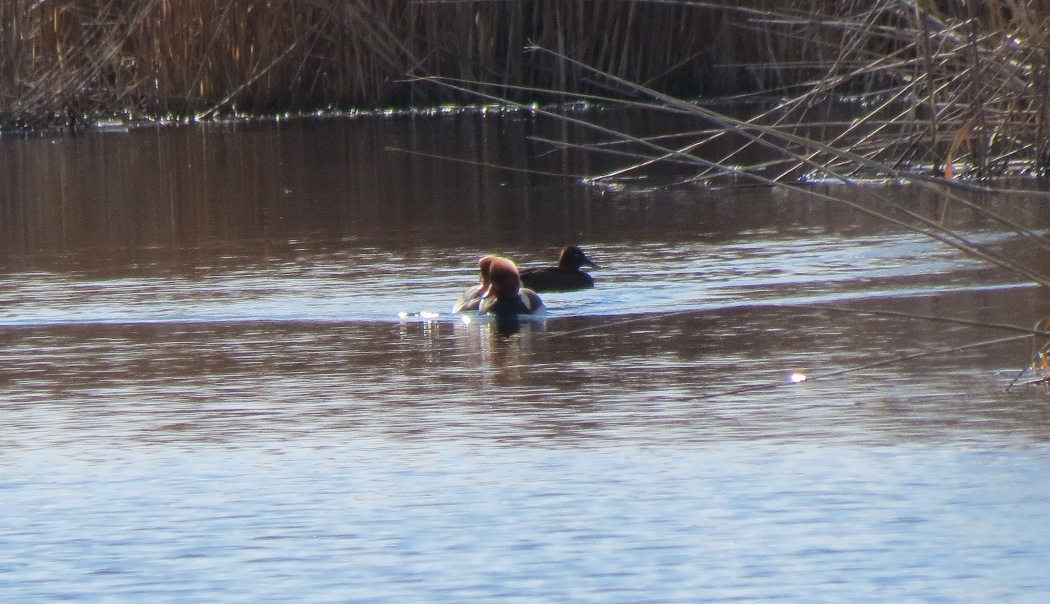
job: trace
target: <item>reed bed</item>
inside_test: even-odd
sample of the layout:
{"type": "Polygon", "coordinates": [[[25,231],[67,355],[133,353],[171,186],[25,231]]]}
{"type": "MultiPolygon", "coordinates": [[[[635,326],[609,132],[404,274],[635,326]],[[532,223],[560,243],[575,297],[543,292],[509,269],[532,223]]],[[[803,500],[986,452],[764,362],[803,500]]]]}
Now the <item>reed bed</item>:
{"type": "Polygon", "coordinates": [[[523,48],[530,42],[545,44],[621,76],[680,83],[679,92],[702,93],[696,82],[712,82],[710,61],[691,61],[710,41],[710,33],[723,27],[706,21],[712,10],[689,5],[630,1],[494,0],[469,1],[403,0],[8,0],[0,4],[0,125],[36,125],[93,118],[100,115],[192,116],[222,113],[271,113],[331,108],[413,106],[463,100],[442,88],[404,82],[406,75],[437,75],[553,91],[580,90],[579,74],[557,63],[530,61],[523,48]],[[652,31],[672,32],[658,50],[652,31]]]}
{"type": "MultiPolygon", "coordinates": [[[[745,142],[694,176],[695,181],[716,181],[751,175],[774,182],[900,177],[906,170],[950,180],[1032,176],[1045,180],[1050,173],[1050,145],[1048,111],[1050,100],[1050,3],[997,0],[962,3],[886,0],[879,2],[828,3],[834,11],[822,11],[813,4],[764,10],[735,8],[737,27],[766,42],[769,60],[760,66],[765,76],[748,91],[746,86],[724,102],[753,102],[766,108],[745,123],[736,124],[724,115],[708,121],[706,134],[683,133],[684,145],[649,154],[630,136],[593,150],[606,153],[640,153],[639,161],[611,174],[596,176],[595,181],[618,177],[662,161],[682,162],[705,154],[705,149],[726,146],[726,139],[746,130],[745,142]]],[[[629,101],[656,111],[704,115],[661,88],[597,66],[560,51],[535,44],[533,50],[582,72],[581,80],[604,84],[604,91],[591,99],[606,103],[629,101]]],[[[461,80],[455,83],[458,91],[472,88],[461,80]]]]}
{"type": "MultiPolygon", "coordinates": [[[[680,0],[10,0],[0,4],[0,82],[7,119],[35,112],[108,107],[152,113],[192,113],[220,107],[249,111],[306,110],[330,105],[357,106],[406,105],[452,99],[441,89],[403,83],[406,74],[446,76],[554,92],[596,91],[586,71],[549,57],[528,54],[526,45],[544,47],[595,69],[679,96],[695,97],[770,90],[802,83],[832,62],[857,59],[839,55],[852,25],[863,26],[868,3],[819,0],[754,0],[728,4],[680,0]],[[824,21],[820,36],[796,26],[824,21]]],[[[870,54],[893,49],[906,34],[868,32],[869,42],[849,45],[870,54]]],[[[981,31],[1005,30],[1021,21],[1013,16],[1009,21],[983,19],[981,31]]],[[[923,10],[906,2],[882,2],[886,13],[923,10]]]]}
{"type": "MultiPolygon", "coordinates": [[[[0,4],[0,126],[80,126],[101,118],[192,117],[418,106],[474,100],[479,89],[491,98],[514,102],[557,101],[583,94],[604,100],[654,101],[645,90],[675,98],[779,101],[750,123],[786,134],[821,139],[842,155],[795,147],[783,137],[773,142],[791,153],[759,166],[742,166],[777,180],[841,173],[857,176],[878,167],[928,166],[932,173],[984,177],[1020,171],[1046,177],[1050,171],[1050,123],[1050,0],[786,0],[750,0],[732,3],[691,0],[8,0],[0,4]],[[849,101],[848,111],[836,114],[828,100],[849,101]]],[[[713,167],[697,176],[706,178],[725,173],[713,167]]],[[[746,147],[723,163],[737,165],[746,147]]]]}
{"type": "MultiPolygon", "coordinates": [[[[819,63],[820,75],[805,84],[785,103],[756,121],[778,127],[799,122],[807,133],[822,125],[826,142],[837,151],[847,151],[870,161],[862,165],[840,156],[827,158],[828,171],[851,175],[867,173],[882,164],[897,168],[929,166],[931,172],[951,179],[965,173],[978,178],[1024,173],[1047,176],[1047,104],[1050,100],[1050,4],[1006,0],[958,3],[953,11],[934,10],[920,2],[877,2],[842,19],[804,19],[784,13],[778,22],[804,36],[813,31],[824,32],[816,38],[829,41],[838,30],[842,38],[833,60],[819,63]],[[819,98],[847,98],[860,108],[862,117],[841,123],[811,116],[819,98]]],[[[781,177],[801,168],[803,164],[789,162],[781,177]]],[[[820,153],[805,156],[820,159],[820,153]]]]}

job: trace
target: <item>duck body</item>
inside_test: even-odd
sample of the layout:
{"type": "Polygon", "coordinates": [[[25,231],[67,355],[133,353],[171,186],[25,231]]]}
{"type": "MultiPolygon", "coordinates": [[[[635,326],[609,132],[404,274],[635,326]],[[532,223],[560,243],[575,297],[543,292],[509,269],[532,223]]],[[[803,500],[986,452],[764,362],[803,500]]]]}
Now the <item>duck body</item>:
{"type": "Polygon", "coordinates": [[[466,289],[453,306],[452,313],[459,313],[478,310],[482,297],[487,287],[480,284],[466,289]]]}
{"type": "Polygon", "coordinates": [[[573,245],[562,248],[557,266],[528,268],[520,271],[520,280],[525,287],[536,292],[548,292],[569,291],[594,288],[594,279],[587,272],[580,270],[582,266],[589,266],[593,268],[598,268],[597,264],[590,260],[578,246],[573,245]]]}
{"type": "Polygon", "coordinates": [[[521,287],[521,280],[516,265],[508,259],[496,257],[491,261],[488,274],[489,286],[487,290],[482,296],[478,309],[479,313],[494,315],[498,317],[514,317],[542,312],[545,308],[542,301],[535,291],[521,287]]]}
{"type": "Polygon", "coordinates": [[[511,297],[507,296],[484,298],[479,305],[478,311],[483,314],[490,314],[498,316],[511,316],[533,314],[544,311],[545,307],[536,292],[526,288],[521,288],[517,295],[511,297]]]}
{"type": "Polygon", "coordinates": [[[580,270],[568,270],[557,267],[539,267],[522,270],[521,278],[524,285],[536,292],[555,292],[570,291],[594,288],[594,279],[588,273],[580,270]]]}

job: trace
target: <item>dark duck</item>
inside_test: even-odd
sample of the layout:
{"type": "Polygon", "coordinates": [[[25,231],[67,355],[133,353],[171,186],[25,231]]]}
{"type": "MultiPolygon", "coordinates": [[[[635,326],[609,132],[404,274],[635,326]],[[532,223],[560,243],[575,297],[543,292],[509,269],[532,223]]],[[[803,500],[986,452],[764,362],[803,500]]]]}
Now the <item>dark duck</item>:
{"type": "Polygon", "coordinates": [[[590,260],[578,246],[570,245],[561,250],[557,266],[527,268],[520,271],[520,280],[524,286],[536,292],[549,292],[570,291],[590,288],[594,288],[594,280],[587,272],[580,270],[583,265],[593,268],[599,268],[597,264],[590,260]]]}

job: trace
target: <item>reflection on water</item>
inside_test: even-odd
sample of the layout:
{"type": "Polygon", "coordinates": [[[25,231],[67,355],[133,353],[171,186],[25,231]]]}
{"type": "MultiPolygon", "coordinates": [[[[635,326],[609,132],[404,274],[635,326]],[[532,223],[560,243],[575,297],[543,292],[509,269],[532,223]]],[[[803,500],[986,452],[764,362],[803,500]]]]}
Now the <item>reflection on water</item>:
{"type": "MultiPolygon", "coordinates": [[[[446,118],[334,119],[137,129],[127,133],[92,133],[76,138],[9,139],[0,144],[0,260],[10,269],[53,267],[64,258],[63,269],[96,270],[141,267],[157,270],[192,269],[243,254],[273,262],[296,258],[299,241],[331,241],[345,248],[387,254],[393,267],[420,254],[445,253],[454,248],[491,249],[527,247],[530,254],[553,254],[566,242],[661,246],[666,242],[727,241],[762,230],[788,235],[812,228],[837,237],[884,231],[887,227],[842,206],[797,198],[763,188],[712,190],[683,187],[645,189],[647,180],[628,180],[632,186],[583,187],[574,179],[545,175],[598,173],[617,165],[610,159],[569,152],[552,153],[532,140],[585,136],[529,117],[512,115],[486,118],[455,116],[446,118]]],[[[894,187],[886,195],[912,200],[917,209],[958,229],[990,226],[977,210],[954,205],[949,208],[929,189],[894,187]]],[[[1026,224],[1042,227],[1050,220],[1047,205],[1012,197],[991,200],[974,197],[980,204],[1026,224]]],[[[858,192],[825,187],[819,191],[854,197],[858,192]]],[[[609,119],[632,123],[632,116],[613,116],[609,119]]]]}
{"type": "MultiPolygon", "coordinates": [[[[435,159],[435,155],[573,174],[603,168],[591,157],[537,155],[527,135],[551,138],[544,125],[518,116],[483,120],[447,119],[336,120],[134,130],[129,134],[0,141],[0,446],[0,487],[6,510],[0,525],[0,591],[12,599],[329,600],[798,601],[1041,600],[1050,595],[1044,568],[1050,545],[1033,527],[1048,522],[1050,407],[1041,387],[1003,391],[1031,352],[1030,340],[994,324],[1030,325],[1050,311],[1044,292],[928,240],[852,215],[841,208],[748,189],[730,191],[595,189],[570,181],[435,159]],[[544,295],[547,317],[510,327],[448,311],[461,290],[476,280],[476,258],[493,251],[529,264],[548,263],[571,240],[601,265],[594,290],[544,295]],[[787,382],[795,370],[812,377],[802,385],[787,382]],[[917,315],[984,323],[935,322],[917,315]]],[[[1017,238],[959,207],[946,220],[987,246],[1031,254],[1017,238]]],[[[1046,228],[1045,203],[984,199],[1032,228],[1046,228]]],[[[915,192],[916,208],[936,207],[936,201],[915,192]]]]}

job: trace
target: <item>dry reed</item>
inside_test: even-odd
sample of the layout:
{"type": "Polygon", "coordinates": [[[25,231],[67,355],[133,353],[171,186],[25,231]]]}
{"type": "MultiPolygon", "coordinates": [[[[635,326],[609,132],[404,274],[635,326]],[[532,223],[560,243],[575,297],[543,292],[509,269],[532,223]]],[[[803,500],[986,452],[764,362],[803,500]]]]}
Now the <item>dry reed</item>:
{"type": "Polygon", "coordinates": [[[97,109],[108,105],[153,113],[198,111],[224,102],[245,111],[312,108],[329,105],[379,105],[436,99],[442,91],[413,89],[400,83],[405,74],[446,76],[554,91],[594,91],[583,71],[549,57],[530,57],[523,49],[530,44],[549,49],[601,71],[681,96],[692,97],[760,90],[804,81],[818,69],[794,65],[796,56],[816,65],[836,60],[836,40],[849,32],[828,27],[824,36],[799,35],[796,27],[779,22],[782,15],[801,22],[817,19],[856,19],[861,2],[751,0],[726,7],[717,3],[665,0],[348,0],[10,0],[0,5],[0,76],[8,118],[18,115],[10,101],[24,99],[23,107],[64,111],[74,104],[97,109]]]}
{"type": "MultiPolygon", "coordinates": [[[[197,116],[423,105],[474,98],[447,86],[435,86],[433,77],[476,83],[498,98],[519,101],[564,99],[566,94],[636,95],[636,91],[612,88],[602,74],[682,99],[748,94],[786,99],[754,122],[791,133],[825,136],[831,146],[891,167],[930,165],[936,173],[990,176],[1022,168],[1047,177],[1050,166],[1047,107],[1050,91],[1050,0],[877,0],[752,0],[734,3],[673,0],[9,0],[0,4],[0,126],[75,125],[102,117],[197,116]],[[865,110],[863,119],[846,121],[826,112],[826,100],[845,98],[865,110]]],[[[812,163],[855,176],[871,168],[816,152],[797,150],[811,164],[786,158],[754,167],[777,180],[815,174],[812,163]]]]}

